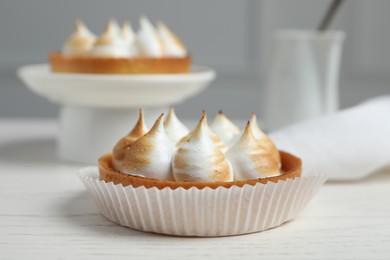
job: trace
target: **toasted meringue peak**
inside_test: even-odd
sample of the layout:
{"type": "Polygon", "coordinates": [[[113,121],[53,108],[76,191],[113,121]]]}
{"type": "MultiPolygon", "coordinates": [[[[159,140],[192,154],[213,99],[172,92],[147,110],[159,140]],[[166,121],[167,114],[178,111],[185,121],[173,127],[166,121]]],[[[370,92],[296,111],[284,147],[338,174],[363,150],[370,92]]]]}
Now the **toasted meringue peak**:
{"type": "Polygon", "coordinates": [[[128,150],[129,146],[149,131],[145,123],[142,109],[140,109],[139,112],[139,116],[138,120],[132,130],[124,137],[120,139],[114,147],[113,150],[113,161],[114,167],[120,169],[123,162],[122,162],[125,156],[126,151],[128,150]]]}
{"type": "Polygon", "coordinates": [[[75,24],[75,32],[70,36],[66,42],[63,47],[62,52],[64,55],[73,56],[83,56],[87,54],[89,54],[88,53],[92,47],[96,39],[96,36],[90,31],[89,30],[82,21],[78,19],[75,24]]]}
{"type": "Polygon", "coordinates": [[[187,55],[187,52],[185,46],[179,38],[162,22],[160,20],[157,24],[157,32],[161,41],[163,49],[164,54],[165,56],[178,57],[183,57],[187,55]]]}
{"type": "Polygon", "coordinates": [[[231,163],[233,167],[234,171],[234,176],[235,180],[248,180],[281,175],[280,174],[279,165],[272,154],[264,147],[258,139],[253,135],[250,122],[249,121],[240,139],[226,152],[226,156],[231,163]]]}
{"type": "Polygon", "coordinates": [[[102,34],[99,37],[96,42],[96,44],[101,45],[108,45],[116,43],[118,41],[118,37],[120,41],[121,40],[119,37],[121,33],[121,30],[119,26],[117,21],[114,19],[110,19],[107,23],[102,34]]]}
{"type": "Polygon", "coordinates": [[[116,34],[120,34],[121,32],[121,27],[119,25],[118,21],[116,19],[112,18],[107,22],[111,24],[112,24],[113,29],[118,33],[116,34]]]}
{"type": "Polygon", "coordinates": [[[125,154],[123,162],[120,168],[116,168],[121,172],[127,174],[153,179],[166,180],[173,180],[173,177],[171,169],[171,160],[174,149],[174,147],[166,135],[164,130],[163,119],[163,113],[156,121],[150,131],[145,134],[132,144],[130,145],[125,154]]]}
{"type": "Polygon", "coordinates": [[[108,22],[103,33],[98,37],[91,51],[91,55],[99,57],[124,57],[128,56],[128,52],[125,41],[121,38],[119,27],[115,20],[111,19],[108,22]]]}
{"type": "Polygon", "coordinates": [[[255,113],[252,113],[251,119],[250,122],[252,132],[255,138],[259,140],[264,147],[270,152],[278,163],[280,166],[281,164],[281,160],[279,152],[277,148],[271,139],[262,131],[258,125],[257,121],[257,117],[255,113]]]}
{"type": "MultiPolygon", "coordinates": [[[[207,123],[207,115],[205,111],[203,111],[200,122],[203,122],[204,126],[207,130],[207,132],[209,136],[216,146],[223,152],[225,152],[228,148],[226,144],[210,129],[207,123]]],[[[182,138],[180,140],[176,145],[178,147],[179,147],[190,139],[192,132],[189,133],[189,134],[182,138]]]]}
{"type": "Polygon", "coordinates": [[[253,112],[251,116],[251,117],[250,121],[253,135],[258,139],[262,139],[262,138],[266,137],[266,135],[260,128],[258,124],[257,117],[255,113],[253,112]]]}
{"type": "Polygon", "coordinates": [[[117,20],[113,18],[112,18],[110,19],[109,19],[105,26],[103,33],[109,31],[113,34],[120,35],[121,33],[121,28],[117,20]]]}
{"type": "Polygon", "coordinates": [[[124,41],[129,44],[133,43],[135,39],[135,34],[133,29],[129,21],[124,21],[122,25],[120,33],[124,41]]]}
{"type": "Polygon", "coordinates": [[[189,139],[181,146],[178,149],[174,154],[172,161],[172,168],[174,177],[176,181],[213,182],[227,182],[233,180],[233,172],[230,163],[226,159],[223,153],[216,146],[209,135],[208,128],[206,122],[206,114],[204,113],[197,126],[193,131],[189,139]]]}
{"type": "Polygon", "coordinates": [[[212,141],[209,136],[208,133],[207,119],[207,115],[205,111],[203,111],[200,119],[197,125],[193,131],[192,132],[190,137],[187,142],[190,141],[192,140],[190,139],[199,139],[203,137],[203,135],[207,135],[211,141],[212,141]]]}
{"type": "Polygon", "coordinates": [[[159,38],[155,28],[149,20],[144,16],[143,15],[140,19],[140,28],[137,35],[138,37],[138,41],[140,50],[142,55],[152,57],[160,57],[163,55],[163,51],[160,39],[159,38]]]}
{"type": "Polygon", "coordinates": [[[125,43],[127,48],[128,48],[128,53],[129,57],[131,57],[138,56],[139,51],[138,51],[136,34],[135,33],[129,21],[124,21],[121,28],[121,36],[125,43]]]}
{"type": "Polygon", "coordinates": [[[175,112],[173,107],[170,107],[169,112],[164,122],[165,131],[168,137],[175,146],[178,143],[180,139],[187,135],[189,132],[188,128],[179,120],[175,112]]]}
{"type": "Polygon", "coordinates": [[[223,142],[227,144],[231,144],[236,138],[240,133],[240,129],[221,111],[219,111],[216,116],[214,120],[210,126],[211,130],[220,137],[223,142]]]}

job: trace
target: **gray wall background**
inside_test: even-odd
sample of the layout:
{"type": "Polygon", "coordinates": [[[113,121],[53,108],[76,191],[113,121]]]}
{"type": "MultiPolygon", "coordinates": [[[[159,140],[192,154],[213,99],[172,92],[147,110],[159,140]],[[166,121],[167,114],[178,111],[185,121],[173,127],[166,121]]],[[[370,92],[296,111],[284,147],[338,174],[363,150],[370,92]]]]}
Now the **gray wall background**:
{"type": "MultiPolygon", "coordinates": [[[[195,1],[173,0],[156,1],[84,0],[51,1],[47,0],[0,0],[0,117],[56,117],[58,110],[58,106],[30,92],[16,76],[15,71],[21,65],[46,62],[48,52],[59,49],[73,29],[73,23],[76,18],[82,18],[95,33],[100,33],[108,18],[129,19],[137,28],[139,15],[146,14],[152,21],[163,20],[184,40],[194,57],[194,63],[211,66],[217,70],[218,74],[217,80],[203,93],[177,106],[179,116],[188,117],[198,117],[201,110],[205,109],[211,113],[221,109],[234,118],[246,118],[253,110],[263,115],[262,105],[259,100],[261,96],[272,44],[272,33],[277,29],[288,28],[315,29],[329,2],[324,0],[247,0],[243,1],[231,0],[199,0],[195,1]]],[[[347,34],[343,55],[340,86],[342,107],[350,106],[370,97],[390,93],[390,72],[390,17],[387,12],[390,8],[390,0],[356,1],[346,1],[331,28],[345,30],[347,34]]]]}

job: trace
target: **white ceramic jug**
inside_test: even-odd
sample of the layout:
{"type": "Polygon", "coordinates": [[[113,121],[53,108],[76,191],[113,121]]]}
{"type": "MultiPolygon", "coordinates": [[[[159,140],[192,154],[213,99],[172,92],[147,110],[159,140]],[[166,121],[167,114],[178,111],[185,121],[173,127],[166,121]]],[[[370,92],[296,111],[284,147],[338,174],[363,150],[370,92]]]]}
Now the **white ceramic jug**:
{"type": "Polygon", "coordinates": [[[283,30],[276,33],[271,64],[269,70],[265,92],[262,99],[265,118],[264,121],[267,129],[272,130],[288,125],[292,123],[325,114],[337,111],[339,106],[339,93],[338,84],[342,44],[345,37],[344,33],[340,31],[327,31],[323,32],[313,31],[291,30],[283,30]]]}

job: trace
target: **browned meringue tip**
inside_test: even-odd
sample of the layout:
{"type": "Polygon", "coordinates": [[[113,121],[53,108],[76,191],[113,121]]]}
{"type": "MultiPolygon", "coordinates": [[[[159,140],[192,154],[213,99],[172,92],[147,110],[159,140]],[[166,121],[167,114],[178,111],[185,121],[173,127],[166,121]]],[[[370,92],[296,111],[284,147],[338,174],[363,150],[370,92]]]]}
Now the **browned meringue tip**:
{"type": "Polygon", "coordinates": [[[158,131],[162,124],[163,127],[162,121],[164,116],[164,113],[162,113],[157,119],[148,133],[148,134],[152,134],[158,131]]]}
{"type": "Polygon", "coordinates": [[[242,135],[240,139],[246,138],[250,138],[250,139],[254,138],[251,126],[251,121],[248,121],[242,135]]]}
{"type": "Polygon", "coordinates": [[[158,117],[157,121],[161,121],[164,115],[164,113],[163,113],[158,117]]]}
{"type": "Polygon", "coordinates": [[[144,115],[143,110],[142,108],[139,108],[139,118],[142,118],[142,121],[144,119],[144,115]]]}
{"type": "Polygon", "coordinates": [[[136,125],[136,126],[140,125],[138,126],[145,126],[145,123],[143,110],[141,107],[139,110],[139,117],[137,122],[136,125]]]}
{"type": "Polygon", "coordinates": [[[142,27],[144,23],[146,23],[152,25],[154,29],[154,26],[150,20],[146,15],[142,14],[141,16],[140,14],[139,20],[140,28],[142,27]]]}
{"type": "Polygon", "coordinates": [[[122,29],[126,27],[131,27],[131,25],[129,21],[130,20],[124,20],[122,23],[121,29],[122,27],[122,29]]]}
{"type": "Polygon", "coordinates": [[[259,130],[257,131],[263,132],[259,126],[257,119],[257,114],[256,116],[255,112],[253,112],[250,120],[252,127],[254,127],[254,129],[259,130]]]}
{"type": "Polygon", "coordinates": [[[251,118],[250,121],[252,125],[252,126],[256,127],[255,126],[260,129],[258,120],[257,116],[255,112],[252,112],[251,118]]]}
{"type": "Polygon", "coordinates": [[[161,31],[164,30],[168,33],[168,34],[174,41],[177,45],[183,48],[185,48],[185,45],[177,35],[163,22],[161,21],[157,21],[156,26],[157,30],[161,31]]]}
{"type": "Polygon", "coordinates": [[[192,137],[199,136],[202,132],[202,131],[206,125],[206,116],[207,116],[205,111],[203,111],[200,119],[196,127],[192,132],[192,133],[189,138],[188,140],[191,140],[192,137]]]}
{"type": "Polygon", "coordinates": [[[207,112],[204,110],[202,110],[201,119],[200,117],[201,121],[203,117],[206,118],[207,121],[207,112]]]}
{"type": "Polygon", "coordinates": [[[163,21],[159,20],[156,23],[156,27],[159,31],[160,30],[162,29],[167,31],[170,35],[171,36],[176,37],[166,24],[163,21]]]}
{"type": "Polygon", "coordinates": [[[231,122],[231,121],[225,114],[222,110],[219,110],[215,117],[215,119],[220,118],[222,118],[231,122]]]}
{"type": "Polygon", "coordinates": [[[175,113],[174,107],[171,105],[169,108],[168,113],[166,117],[164,122],[164,126],[167,126],[169,123],[172,117],[175,113]]]}
{"type": "Polygon", "coordinates": [[[156,23],[156,27],[159,27],[157,28],[161,27],[168,28],[164,22],[160,20],[159,19],[156,23]]]}
{"type": "Polygon", "coordinates": [[[195,132],[198,129],[203,125],[207,124],[207,115],[205,111],[202,111],[202,114],[199,120],[197,125],[193,131],[191,132],[195,132]]]}
{"type": "Polygon", "coordinates": [[[202,113],[201,117],[199,121],[198,126],[199,124],[203,124],[207,125],[207,115],[206,111],[203,110],[202,113]]]}
{"type": "Polygon", "coordinates": [[[116,28],[120,28],[119,27],[117,20],[113,18],[110,18],[107,22],[104,29],[103,34],[105,33],[114,32],[116,28]]]}
{"type": "Polygon", "coordinates": [[[79,31],[86,27],[83,21],[79,18],[78,17],[75,21],[75,30],[78,31],[79,31]]]}
{"type": "Polygon", "coordinates": [[[122,37],[126,37],[126,34],[129,33],[134,33],[134,32],[133,28],[131,24],[128,20],[124,20],[121,27],[119,27],[120,32],[122,35],[122,37]]]}
{"type": "Polygon", "coordinates": [[[141,136],[145,134],[148,130],[148,129],[145,123],[144,118],[143,110],[141,109],[139,109],[139,115],[138,119],[136,123],[132,129],[129,133],[128,136],[130,135],[141,136]]]}
{"type": "Polygon", "coordinates": [[[252,112],[250,121],[254,123],[258,122],[257,121],[257,117],[255,112],[252,112]]]}

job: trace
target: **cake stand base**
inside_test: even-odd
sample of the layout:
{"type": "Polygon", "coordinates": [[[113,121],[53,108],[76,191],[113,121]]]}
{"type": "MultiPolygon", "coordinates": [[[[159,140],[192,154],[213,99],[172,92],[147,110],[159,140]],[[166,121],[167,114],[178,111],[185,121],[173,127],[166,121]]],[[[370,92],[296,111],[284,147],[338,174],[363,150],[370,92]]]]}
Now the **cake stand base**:
{"type": "MultiPolygon", "coordinates": [[[[57,149],[59,158],[67,161],[87,163],[96,163],[98,158],[112,149],[116,142],[130,131],[138,119],[139,112],[137,108],[114,109],[63,105],[61,109],[60,114],[60,124],[57,149]]],[[[168,107],[150,107],[144,109],[145,117],[148,127],[151,127],[160,114],[167,111],[168,107]]]]}

